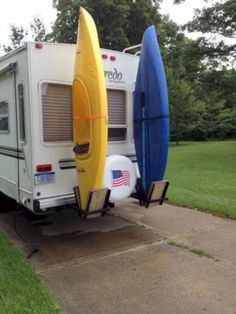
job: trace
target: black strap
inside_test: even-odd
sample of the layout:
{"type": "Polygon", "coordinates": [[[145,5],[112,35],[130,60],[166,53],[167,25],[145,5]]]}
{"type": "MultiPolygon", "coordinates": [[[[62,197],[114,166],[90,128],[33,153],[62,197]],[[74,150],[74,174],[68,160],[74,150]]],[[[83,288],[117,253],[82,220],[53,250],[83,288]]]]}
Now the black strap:
{"type": "Polygon", "coordinates": [[[153,120],[168,119],[169,117],[169,115],[159,115],[161,116],[151,117],[146,117],[142,118],[134,119],[134,123],[135,123],[142,121],[149,120],[153,120]]]}

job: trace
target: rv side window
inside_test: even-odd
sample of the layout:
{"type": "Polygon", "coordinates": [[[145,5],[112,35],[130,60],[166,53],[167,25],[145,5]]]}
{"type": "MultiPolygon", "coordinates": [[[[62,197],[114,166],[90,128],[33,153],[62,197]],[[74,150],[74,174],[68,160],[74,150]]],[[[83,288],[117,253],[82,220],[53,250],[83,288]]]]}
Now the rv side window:
{"type": "Polygon", "coordinates": [[[54,142],[67,141],[72,142],[72,96],[71,98],[72,90],[72,86],[68,85],[49,83],[42,83],[42,106],[43,128],[43,138],[45,142],[54,142]]]}
{"type": "Polygon", "coordinates": [[[18,87],[18,97],[19,109],[19,113],[20,131],[20,137],[22,141],[25,141],[25,117],[24,100],[24,88],[23,84],[19,84],[18,87]]]}
{"type": "Polygon", "coordinates": [[[9,115],[8,102],[6,101],[1,101],[0,104],[0,131],[4,132],[9,131],[9,115]]]}
{"type": "Polygon", "coordinates": [[[110,142],[119,141],[125,141],[126,139],[127,128],[126,119],[126,95],[125,91],[121,90],[116,90],[109,89],[107,90],[108,104],[108,118],[109,116],[108,124],[109,122],[108,131],[108,139],[110,142]]]}

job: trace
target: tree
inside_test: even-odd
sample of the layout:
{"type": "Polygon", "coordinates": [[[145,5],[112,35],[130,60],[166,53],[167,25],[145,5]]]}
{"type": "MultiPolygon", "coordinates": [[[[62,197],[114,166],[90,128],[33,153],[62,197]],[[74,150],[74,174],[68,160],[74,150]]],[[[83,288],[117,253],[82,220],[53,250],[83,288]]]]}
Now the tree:
{"type": "Polygon", "coordinates": [[[196,139],[201,139],[218,138],[222,139],[231,138],[235,138],[236,132],[236,92],[234,87],[236,83],[236,74],[234,70],[226,70],[204,71],[199,78],[199,85],[197,93],[198,99],[205,103],[205,107],[202,113],[201,125],[192,130],[191,136],[196,139]]]}
{"type": "Polygon", "coordinates": [[[79,13],[80,6],[82,6],[90,12],[94,19],[98,30],[99,35],[100,45],[105,48],[119,49],[121,47],[127,45],[128,41],[126,35],[125,35],[123,26],[127,18],[129,8],[127,5],[125,0],[117,1],[119,0],[99,0],[95,1],[89,0],[54,0],[53,5],[58,11],[56,20],[53,26],[53,30],[51,34],[52,41],[67,43],[76,43],[79,13]]]}
{"type": "Polygon", "coordinates": [[[83,6],[93,16],[98,32],[101,47],[118,50],[122,50],[128,46],[134,45],[140,43],[141,41],[144,30],[151,24],[157,25],[161,23],[161,17],[157,10],[157,3],[154,7],[152,0],[96,0],[54,0],[53,4],[57,11],[57,18],[53,26],[53,30],[51,34],[52,40],[57,42],[72,43],[76,43],[79,6],[83,6]]]}
{"type": "Polygon", "coordinates": [[[117,50],[121,50],[129,45],[128,34],[126,33],[125,26],[129,18],[129,14],[130,8],[128,5],[126,0],[98,0],[96,1],[92,0],[88,0],[88,4],[91,13],[94,18],[98,31],[100,42],[101,47],[113,49],[117,50]]]}
{"type": "MultiPolygon", "coordinates": [[[[207,56],[209,60],[216,60],[226,62],[230,65],[235,64],[236,54],[236,46],[235,41],[230,41],[236,38],[236,0],[219,0],[208,7],[205,7],[201,10],[195,10],[195,13],[193,21],[191,21],[184,27],[191,32],[198,31],[204,34],[212,34],[211,38],[203,36],[198,40],[198,45],[202,48],[202,52],[207,56]]],[[[175,3],[179,3],[185,0],[175,0],[175,3]]],[[[206,0],[206,2],[210,2],[212,0],[206,0]]],[[[218,61],[217,65],[221,64],[218,61]]]]}
{"type": "Polygon", "coordinates": [[[55,42],[66,43],[75,43],[76,41],[77,36],[77,32],[79,13],[79,9],[80,5],[84,4],[88,1],[72,0],[53,0],[53,6],[57,11],[57,17],[55,22],[52,28],[52,32],[49,36],[51,40],[55,42]]]}
{"type": "Polygon", "coordinates": [[[170,111],[171,115],[170,122],[171,138],[176,141],[177,145],[182,138],[184,134],[188,134],[193,127],[193,123],[198,119],[196,119],[197,111],[197,100],[194,94],[194,91],[191,85],[187,81],[183,79],[178,80],[169,80],[169,93],[170,111]]]}
{"type": "MultiPolygon", "coordinates": [[[[17,48],[21,46],[26,42],[26,38],[29,34],[28,30],[26,30],[21,26],[10,25],[10,35],[9,37],[10,41],[10,45],[4,45],[2,46],[4,50],[6,53],[17,48]]],[[[36,41],[46,41],[48,40],[44,24],[42,20],[38,17],[36,15],[33,19],[32,23],[30,23],[30,27],[32,32],[32,39],[36,41]]]]}
{"type": "Polygon", "coordinates": [[[43,21],[37,16],[35,16],[32,23],[30,23],[30,27],[33,34],[33,36],[32,36],[34,41],[47,41],[47,36],[45,27],[43,21]]]}
{"type": "Polygon", "coordinates": [[[129,6],[129,12],[126,23],[124,25],[124,30],[126,34],[130,46],[135,45],[141,43],[143,33],[146,28],[151,25],[155,25],[158,30],[158,37],[161,42],[163,42],[163,39],[161,26],[162,21],[160,13],[158,11],[159,7],[159,3],[157,1],[154,6],[153,1],[141,0],[135,0],[137,1],[130,0],[126,1],[129,6]]]}
{"type": "Polygon", "coordinates": [[[173,22],[169,21],[169,17],[165,17],[163,23],[162,27],[166,35],[165,43],[164,63],[166,70],[168,86],[170,109],[170,127],[171,139],[176,141],[177,144],[183,139],[190,135],[197,123],[201,121],[201,113],[204,109],[205,105],[203,101],[199,100],[197,92],[197,86],[199,86],[199,73],[202,71],[201,56],[198,52],[195,42],[185,37],[185,36],[181,31],[180,27],[173,22]]]}
{"type": "Polygon", "coordinates": [[[23,45],[25,41],[25,37],[29,34],[28,33],[22,26],[16,26],[12,24],[11,26],[10,24],[10,34],[9,38],[11,42],[11,44],[7,46],[5,45],[2,46],[5,52],[10,52],[10,51],[19,47],[23,45]]]}
{"type": "MultiPolygon", "coordinates": [[[[236,137],[236,123],[235,119],[236,113],[236,94],[235,90],[236,78],[236,73],[233,67],[236,55],[236,48],[235,41],[230,43],[229,39],[236,38],[236,4],[235,0],[218,0],[208,7],[195,11],[194,19],[184,27],[190,31],[201,31],[203,34],[208,33],[207,37],[202,36],[195,42],[194,55],[199,55],[202,61],[201,63],[202,67],[199,71],[195,72],[195,78],[193,82],[195,86],[196,97],[203,104],[201,114],[190,133],[191,138],[199,139],[236,137]],[[208,36],[211,32],[211,37],[208,36]]],[[[183,2],[185,0],[175,0],[175,3],[183,2]]],[[[205,1],[210,3],[210,0],[205,1]]]]}

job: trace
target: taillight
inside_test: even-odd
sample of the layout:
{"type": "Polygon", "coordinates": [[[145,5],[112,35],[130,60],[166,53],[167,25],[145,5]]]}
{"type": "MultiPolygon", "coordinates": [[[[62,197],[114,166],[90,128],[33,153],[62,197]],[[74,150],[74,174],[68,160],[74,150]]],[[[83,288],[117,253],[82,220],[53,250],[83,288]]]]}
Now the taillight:
{"type": "Polygon", "coordinates": [[[40,42],[36,42],[35,44],[35,48],[38,49],[42,49],[43,48],[43,44],[40,42]]]}
{"type": "Polygon", "coordinates": [[[102,54],[102,59],[107,59],[108,57],[108,55],[104,54],[102,54]]]}
{"type": "Polygon", "coordinates": [[[39,172],[48,172],[52,171],[52,165],[50,164],[43,164],[41,165],[37,165],[36,167],[36,171],[39,172]]]}

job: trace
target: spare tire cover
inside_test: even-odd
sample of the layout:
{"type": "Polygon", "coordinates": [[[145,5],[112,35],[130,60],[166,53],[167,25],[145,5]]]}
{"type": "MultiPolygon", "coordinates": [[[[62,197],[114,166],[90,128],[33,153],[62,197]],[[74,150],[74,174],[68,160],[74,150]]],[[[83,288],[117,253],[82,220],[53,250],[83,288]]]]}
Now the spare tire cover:
{"type": "Polygon", "coordinates": [[[124,156],[118,155],[112,155],[106,158],[104,177],[103,185],[111,190],[110,199],[111,202],[122,200],[130,196],[133,191],[135,187],[136,181],[136,171],[134,166],[130,159],[124,156]]]}

